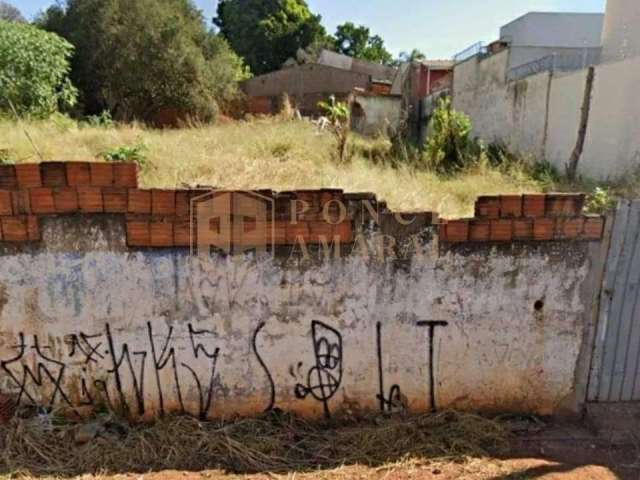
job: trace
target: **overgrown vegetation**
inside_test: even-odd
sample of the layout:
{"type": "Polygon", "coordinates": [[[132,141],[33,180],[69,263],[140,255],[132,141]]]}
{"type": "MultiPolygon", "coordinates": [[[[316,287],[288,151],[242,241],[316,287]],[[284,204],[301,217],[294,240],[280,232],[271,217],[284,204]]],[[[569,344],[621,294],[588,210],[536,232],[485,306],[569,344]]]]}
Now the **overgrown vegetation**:
{"type": "Polygon", "coordinates": [[[152,121],[165,109],[182,118],[190,117],[205,121],[214,118],[220,104],[232,101],[238,93],[237,82],[248,75],[241,60],[221,37],[206,30],[201,12],[188,0],[68,0],[50,7],[38,22],[45,29],[59,34],[76,47],[71,74],[72,81],[80,89],[83,110],[85,114],[96,115],[107,109],[117,120],[130,121],[135,119],[152,121]]]}
{"type": "Polygon", "coordinates": [[[339,102],[332,96],[328,102],[321,101],[318,105],[325,115],[329,122],[329,127],[337,140],[337,156],[340,162],[345,161],[345,156],[347,144],[349,137],[350,123],[350,108],[348,104],[344,102],[339,102]]]}
{"type": "Polygon", "coordinates": [[[25,115],[35,117],[45,117],[61,109],[71,108],[76,102],[77,91],[72,85],[68,77],[70,68],[69,60],[73,52],[72,45],[55,34],[46,32],[28,24],[0,20],[0,112],[11,115],[25,115]]]}
{"type": "Polygon", "coordinates": [[[160,420],[154,425],[131,426],[111,417],[98,418],[86,434],[78,433],[83,427],[49,418],[16,419],[0,430],[0,470],[5,474],[17,471],[24,475],[53,475],[61,477],[89,474],[143,473],[167,470],[201,471],[211,469],[220,469],[230,473],[303,473],[349,465],[380,467],[395,465],[434,465],[450,461],[465,462],[471,458],[506,452],[508,433],[506,424],[474,415],[445,412],[430,415],[356,420],[352,417],[339,418],[331,423],[307,421],[285,413],[275,412],[262,418],[238,420],[230,422],[202,422],[190,417],[172,417],[160,420]],[[85,438],[81,445],[75,440],[79,438],[85,438]]]}

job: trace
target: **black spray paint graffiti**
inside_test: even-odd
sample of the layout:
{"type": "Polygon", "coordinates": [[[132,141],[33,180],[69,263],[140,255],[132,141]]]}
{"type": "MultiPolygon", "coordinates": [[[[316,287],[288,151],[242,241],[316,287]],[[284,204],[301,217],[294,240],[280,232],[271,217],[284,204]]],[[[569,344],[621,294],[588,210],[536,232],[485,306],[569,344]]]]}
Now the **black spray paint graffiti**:
{"type": "Polygon", "coordinates": [[[382,326],[379,321],[376,325],[376,340],[378,363],[379,394],[375,397],[379,400],[380,410],[383,413],[390,413],[397,409],[403,408],[401,391],[399,385],[395,384],[391,386],[391,387],[387,396],[384,385],[384,377],[382,357],[382,336],[381,334],[382,326]]]}
{"type": "Polygon", "coordinates": [[[434,354],[434,345],[435,331],[436,327],[446,327],[449,323],[445,321],[419,321],[415,324],[420,327],[428,327],[428,336],[429,334],[428,344],[429,380],[429,404],[432,412],[436,412],[435,377],[434,354]]]}
{"type": "Polygon", "coordinates": [[[295,388],[296,398],[303,399],[310,395],[318,401],[323,403],[325,417],[330,418],[330,411],[328,405],[329,400],[336,394],[342,381],[343,371],[343,359],[342,336],[337,330],[319,321],[312,321],[312,335],[315,360],[315,365],[308,371],[306,386],[298,383],[295,388]]]}
{"type": "MultiPolygon", "coordinates": [[[[181,413],[186,413],[184,382],[192,378],[191,386],[198,394],[198,416],[203,419],[208,418],[213,405],[220,349],[211,345],[217,340],[216,332],[196,329],[188,324],[189,355],[200,363],[200,369],[186,360],[184,350],[178,350],[174,343],[183,337],[177,336],[174,327],[169,327],[166,333],[155,332],[151,323],[147,323],[149,353],[144,348],[133,350],[125,341],[118,344],[108,323],[103,334],[90,335],[82,332],[65,337],[68,361],[63,361],[52,347],[42,345],[37,334],[28,345],[24,333],[19,333],[15,356],[0,362],[1,368],[15,388],[19,402],[23,400],[37,406],[49,408],[57,404],[64,404],[70,407],[107,405],[114,408],[109,392],[115,393],[119,401],[116,407],[127,413],[145,415],[145,380],[148,363],[153,366],[159,411],[162,416],[167,411],[167,396],[171,388],[171,397],[177,400],[181,413]],[[80,367],[80,399],[70,396],[65,390],[65,375],[71,375],[80,367]],[[99,366],[108,375],[98,380],[90,380],[90,372],[99,366]],[[127,400],[133,396],[135,403],[131,412],[127,400]],[[206,361],[206,373],[202,374],[202,366],[206,361]],[[88,386],[93,381],[93,389],[88,386]]],[[[302,374],[302,361],[298,365],[298,377],[305,375],[305,380],[296,384],[294,391],[297,398],[304,399],[310,396],[322,404],[325,416],[330,417],[329,401],[336,395],[343,381],[343,339],[339,331],[319,321],[313,321],[311,327],[315,364],[302,374]]],[[[406,402],[399,385],[385,386],[383,359],[383,344],[382,325],[378,322],[376,326],[376,342],[378,366],[378,392],[376,396],[381,413],[390,413],[404,407],[406,402]]],[[[445,327],[449,323],[442,321],[420,321],[415,325],[428,328],[427,356],[429,372],[429,393],[428,404],[432,411],[436,411],[435,350],[434,346],[437,327],[445,327]]],[[[252,336],[252,350],[269,383],[270,393],[265,412],[275,407],[276,387],[273,376],[258,347],[258,340],[266,325],[263,321],[255,329],[252,336]]]]}
{"type": "Polygon", "coordinates": [[[46,407],[51,407],[57,402],[58,398],[72,408],[74,407],[63,389],[63,384],[66,365],[62,362],[45,355],[44,350],[50,350],[50,346],[41,346],[38,335],[33,335],[33,343],[31,347],[27,346],[24,334],[20,332],[18,344],[13,347],[17,350],[16,356],[7,360],[0,362],[2,369],[18,387],[18,404],[25,398],[34,405],[36,401],[29,392],[29,388],[44,387],[46,383],[50,383],[52,391],[48,400],[44,402],[46,407]],[[21,362],[29,347],[36,351],[36,358],[35,369],[21,362]],[[16,363],[19,370],[19,374],[10,367],[16,363]]]}
{"type": "Polygon", "coordinates": [[[257,346],[257,340],[258,336],[266,325],[264,322],[259,324],[253,335],[252,342],[253,351],[264,372],[267,377],[270,387],[270,400],[268,405],[265,409],[265,413],[274,409],[275,403],[276,390],[274,381],[268,367],[259,352],[257,346]]]}

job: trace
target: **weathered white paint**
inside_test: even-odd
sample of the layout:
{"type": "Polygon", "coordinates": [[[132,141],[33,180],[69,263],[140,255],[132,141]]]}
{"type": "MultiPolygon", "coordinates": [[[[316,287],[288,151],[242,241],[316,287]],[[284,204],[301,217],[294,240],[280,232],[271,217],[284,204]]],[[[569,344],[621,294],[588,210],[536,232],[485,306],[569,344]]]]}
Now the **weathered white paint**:
{"type": "MultiPolygon", "coordinates": [[[[356,255],[313,266],[264,258],[257,262],[219,258],[204,264],[181,251],[129,252],[104,249],[71,254],[56,248],[4,255],[0,264],[0,358],[2,362],[1,389],[18,394],[20,386],[7,375],[11,371],[36,403],[64,405],[63,392],[76,408],[88,399],[83,384],[97,401],[96,386],[105,381],[111,402],[119,403],[121,391],[133,416],[149,417],[160,413],[160,384],[165,411],[181,411],[176,379],[186,411],[199,415],[201,402],[207,406],[214,350],[218,348],[211,402],[204,413],[210,417],[257,414],[271,405],[272,378],[275,407],[312,416],[323,415],[323,403],[308,395],[305,399],[295,396],[317,382],[315,366],[324,359],[315,357],[310,326],[317,320],[341,333],[343,377],[337,368],[321,374],[327,380],[329,372],[340,380],[335,396],[327,402],[330,413],[343,408],[373,410],[380,409],[378,364],[381,360],[386,397],[394,384],[399,386],[403,403],[414,412],[429,409],[432,392],[438,408],[496,411],[521,411],[547,414],[575,407],[574,383],[589,302],[582,293],[590,271],[586,248],[580,243],[550,244],[498,250],[480,246],[440,254],[430,242],[411,260],[397,264],[356,255]],[[418,327],[416,321],[447,321],[433,333],[434,363],[429,360],[429,328],[418,327]],[[377,356],[376,327],[381,324],[382,358],[377,356]],[[85,342],[73,349],[73,335],[93,335],[85,342]],[[41,374],[42,386],[24,374],[28,369],[41,374]],[[153,347],[158,364],[167,364],[155,374],[153,347]],[[136,401],[134,378],[138,383],[141,404],[136,401]],[[430,390],[430,371],[434,371],[435,389],[430,390]],[[533,309],[537,300],[545,303],[540,312],[533,309]],[[199,332],[190,338],[189,327],[199,332]],[[20,334],[25,342],[21,352],[20,334]]],[[[320,348],[321,352],[337,354],[339,350],[320,348]]]]}
{"type": "Polygon", "coordinates": [[[604,62],[617,61],[638,56],[640,56],[640,29],[638,28],[640,24],[640,3],[636,0],[607,0],[605,21],[602,35],[603,53],[602,57],[604,62]]]}

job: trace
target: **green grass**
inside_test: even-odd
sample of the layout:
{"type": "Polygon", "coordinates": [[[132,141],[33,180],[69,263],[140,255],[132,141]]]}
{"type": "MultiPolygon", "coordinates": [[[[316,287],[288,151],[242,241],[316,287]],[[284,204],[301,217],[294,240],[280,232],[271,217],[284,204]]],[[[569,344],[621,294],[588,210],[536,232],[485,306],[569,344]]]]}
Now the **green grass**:
{"type": "Polygon", "coordinates": [[[135,124],[104,127],[79,124],[63,117],[57,117],[52,120],[18,123],[0,119],[0,147],[16,162],[40,161],[24,130],[28,132],[44,160],[73,161],[83,160],[102,161],[101,154],[126,146],[142,146],[147,165],[141,179],[143,186],[169,188],[202,185],[233,189],[271,188],[277,190],[336,187],[351,192],[373,191],[393,209],[438,211],[443,217],[462,217],[472,215],[474,199],[479,195],[503,193],[535,192],[554,187],[535,180],[523,168],[506,168],[477,167],[448,178],[441,177],[431,172],[405,166],[393,167],[388,160],[388,141],[383,139],[369,140],[353,138],[350,148],[352,153],[350,162],[340,163],[335,160],[335,141],[329,132],[320,132],[310,122],[269,119],[227,123],[213,126],[196,126],[174,130],[151,130],[135,124]]]}

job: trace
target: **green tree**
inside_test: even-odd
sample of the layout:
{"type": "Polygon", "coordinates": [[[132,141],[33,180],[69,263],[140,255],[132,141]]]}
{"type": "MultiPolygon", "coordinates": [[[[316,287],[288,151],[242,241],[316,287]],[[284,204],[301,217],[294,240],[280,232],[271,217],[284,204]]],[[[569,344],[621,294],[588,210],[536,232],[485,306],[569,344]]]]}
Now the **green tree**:
{"type": "Polygon", "coordinates": [[[403,63],[410,63],[423,61],[426,59],[426,55],[418,49],[414,49],[410,52],[401,52],[398,59],[396,63],[400,64],[403,63]]]}
{"type": "Polygon", "coordinates": [[[279,69],[290,58],[295,58],[299,49],[304,49],[324,38],[326,33],[320,22],[322,17],[312,14],[304,0],[220,0],[218,4],[217,17],[213,20],[220,32],[228,41],[237,54],[241,56],[249,66],[254,74],[262,74],[279,69]]]}
{"type": "Polygon", "coordinates": [[[394,61],[392,55],[386,50],[383,39],[377,35],[371,36],[370,29],[364,26],[357,26],[350,22],[337,26],[334,42],[335,50],[340,53],[356,58],[362,59],[377,63],[386,64],[390,64],[394,61]]]}
{"type": "Polygon", "coordinates": [[[73,51],[72,45],[53,33],[44,32],[37,28],[26,24],[0,21],[0,110],[12,112],[15,108],[17,113],[40,117],[44,117],[62,108],[74,106],[77,94],[68,77],[70,68],[69,59],[73,51]]]}
{"type": "Polygon", "coordinates": [[[230,100],[237,92],[237,81],[246,78],[246,69],[224,40],[206,30],[202,14],[187,0],[67,0],[66,4],[51,7],[39,21],[44,28],[57,32],[76,46],[76,54],[72,63],[72,78],[81,90],[86,113],[96,114],[106,109],[112,112],[115,119],[126,120],[139,119],[148,120],[164,108],[176,109],[181,113],[204,120],[210,119],[216,114],[218,104],[230,100]]]}
{"type": "Polygon", "coordinates": [[[0,20],[4,20],[12,22],[16,22],[25,23],[26,21],[18,9],[11,4],[5,1],[0,0],[0,20]]]}

